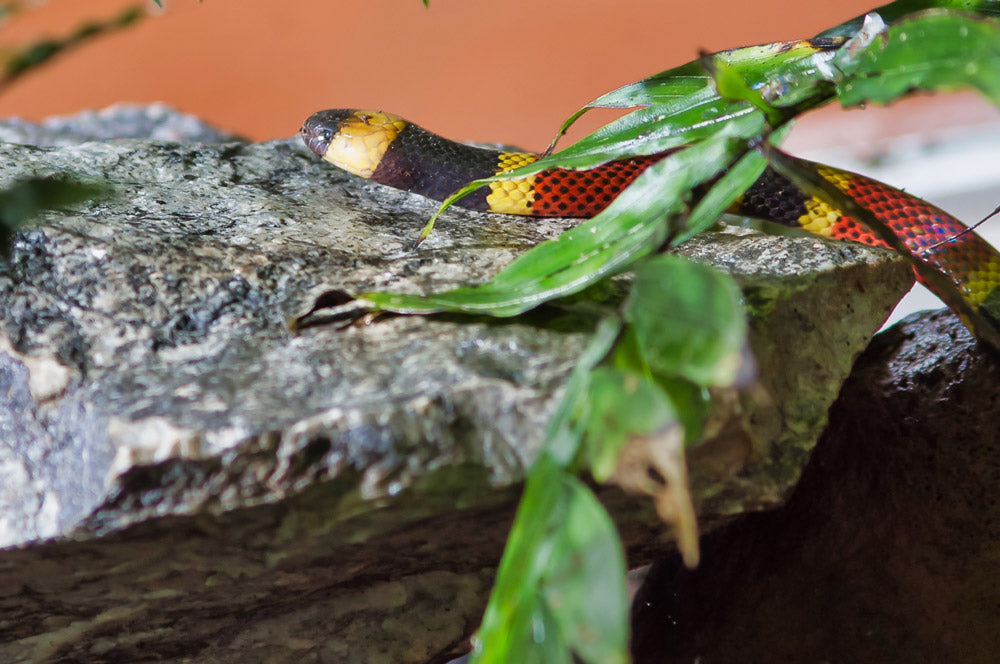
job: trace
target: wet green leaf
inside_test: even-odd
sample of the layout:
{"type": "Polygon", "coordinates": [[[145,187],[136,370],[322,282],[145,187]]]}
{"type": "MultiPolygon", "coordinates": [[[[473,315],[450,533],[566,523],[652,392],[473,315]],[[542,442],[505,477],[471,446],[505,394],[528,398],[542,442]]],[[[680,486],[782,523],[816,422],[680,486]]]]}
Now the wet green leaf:
{"type": "Polygon", "coordinates": [[[877,40],[848,63],[846,51],[833,60],[833,64],[847,73],[837,86],[838,97],[845,107],[869,102],[887,103],[906,93],[916,90],[931,90],[946,91],[969,87],[975,88],[996,104],[1000,104],[1000,21],[946,12],[939,10],[923,12],[900,21],[890,27],[884,39],[877,40]]]}
{"type": "Polygon", "coordinates": [[[705,387],[679,376],[652,371],[647,363],[633,327],[629,326],[624,329],[610,357],[610,366],[629,372],[640,374],[655,382],[656,386],[661,390],[675,410],[676,416],[684,431],[686,444],[691,445],[696,444],[702,426],[702,422],[709,412],[709,396],[705,387]]]}
{"type": "MultiPolygon", "coordinates": [[[[979,14],[985,16],[1000,17],[1000,3],[996,0],[900,0],[876,8],[869,11],[878,14],[889,25],[894,24],[904,17],[926,9],[939,8],[979,14]]],[[[865,15],[861,15],[820,33],[817,37],[847,37],[856,33],[861,27],[865,15]]]]}
{"type": "Polygon", "coordinates": [[[545,639],[539,642],[533,639],[532,623],[537,619],[538,583],[549,562],[552,546],[543,546],[552,526],[551,517],[561,517],[563,502],[562,478],[565,472],[544,450],[529,469],[525,487],[500,565],[488,605],[474,643],[473,664],[506,664],[514,654],[526,652],[532,648],[532,642],[545,644],[545,639]]]}
{"type": "Polygon", "coordinates": [[[670,255],[662,255],[643,262],[635,269],[635,281],[624,311],[625,320],[634,327],[638,344],[647,363],[654,372],[680,376],[701,385],[728,385],[735,381],[741,368],[747,330],[739,290],[728,276],[705,266],[670,255]]]}

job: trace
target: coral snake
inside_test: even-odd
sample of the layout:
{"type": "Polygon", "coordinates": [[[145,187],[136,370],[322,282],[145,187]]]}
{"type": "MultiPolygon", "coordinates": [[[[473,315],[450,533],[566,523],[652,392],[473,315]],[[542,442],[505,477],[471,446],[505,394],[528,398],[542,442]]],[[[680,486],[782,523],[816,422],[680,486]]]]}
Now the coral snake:
{"type": "MultiPolygon", "coordinates": [[[[314,153],[338,167],[356,175],[440,201],[469,182],[534,162],[539,156],[531,153],[485,149],[450,141],[386,112],[328,109],[309,116],[301,130],[303,140],[314,153]]],[[[857,174],[810,162],[801,162],[869,212],[895,235],[908,252],[946,279],[923,280],[979,336],[1000,349],[1000,253],[954,217],[929,204],[888,185],[857,174]]],[[[537,216],[592,217],[602,210],[648,166],[665,157],[667,152],[609,162],[588,170],[549,169],[521,179],[492,182],[457,202],[461,206],[482,211],[537,216]]],[[[731,212],[813,232],[829,238],[854,241],[875,246],[888,246],[874,231],[819,198],[806,193],[769,167],[734,204],[731,212]]]]}

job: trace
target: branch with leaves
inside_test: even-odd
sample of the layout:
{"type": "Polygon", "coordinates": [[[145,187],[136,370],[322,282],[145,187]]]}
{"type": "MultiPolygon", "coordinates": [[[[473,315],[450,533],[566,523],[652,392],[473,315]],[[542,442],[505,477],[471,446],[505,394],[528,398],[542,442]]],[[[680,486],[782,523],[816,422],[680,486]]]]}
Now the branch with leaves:
{"type": "MultiPolygon", "coordinates": [[[[561,132],[590,108],[637,108],[578,142],[522,168],[472,183],[449,198],[441,209],[490,181],[519,178],[551,168],[590,168],[617,159],[677,150],[649,168],[600,215],[529,251],[484,284],[423,296],[379,292],[359,294],[356,301],[373,310],[412,314],[458,312],[510,316],[581,291],[615,274],[634,273],[631,294],[620,307],[604,311],[591,343],[572,374],[561,403],[548,428],[545,446],[527,474],[525,489],[474,648],[474,664],[516,662],[569,664],[572,652],[589,664],[618,663],[628,661],[623,551],[609,517],[577,474],[586,470],[598,481],[611,481],[653,495],[661,515],[673,528],[684,559],[691,566],[698,560],[694,513],[686,482],[685,445],[697,444],[699,423],[707,408],[706,387],[737,384],[746,347],[746,327],[736,286],[726,275],[659,252],[707,229],[770,165],[807,191],[846,211],[878,232],[884,225],[840,192],[809,177],[799,160],[776,149],[795,116],[835,100],[846,106],[890,102],[915,90],[941,91],[972,87],[1000,106],[1000,4],[995,0],[899,0],[804,41],[735,49],[702,58],[603,95],[568,119],[561,132]]],[[[432,231],[433,218],[420,238],[432,231]]]]}
{"type": "MultiPolygon", "coordinates": [[[[0,94],[15,81],[56,57],[72,49],[97,38],[128,27],[144,17],[146,13],[142,5],[132,5],[121,11],[115,16],[102,20],[88,21],[78,26],[69,33],[60,37],[42,37],[26,45],[0,47],[0,94]]],[[[0,10],[0,21],[5,21],[26,8],[30,3],[10,1],[4,4],[0,10]]]]}

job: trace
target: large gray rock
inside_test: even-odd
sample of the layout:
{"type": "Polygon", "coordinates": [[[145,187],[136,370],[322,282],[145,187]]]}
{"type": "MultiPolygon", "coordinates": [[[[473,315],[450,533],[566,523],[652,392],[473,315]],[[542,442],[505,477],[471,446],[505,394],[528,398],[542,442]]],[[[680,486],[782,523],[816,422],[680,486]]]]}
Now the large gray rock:
{"type": "MultiPolygon", "coordinates": [[[[424,248],[410,248],[435,204],[333,171],[292,139],[262,144],[195,144],[124,140],[70,144],[54,148],[0,144],[0,187],[24,176],[62,172],[111,184],[113,197],[85,209],[49,214],[40,227],[23,233],[0,278],[0,547],[0,611],[0,658],[4,661],[141,661],[154,651],[161,662],[425,662],[447,657],[476,625],[512,513],[519,481],[541,442],[541,431],[594,321],[556,308],[511,321],[450,317],[386,317],[368,325],[312,327],[293,337],[284,323],[328,289],[425,291],[485,280],[521,252],[571,224],[449,210],[424,248]]],[[[851,363],[912,279],[907,265],[887,252],[812,239],[716,234],[689,242],[680,252],[733,272],[750,303],[752,345],[760,367],[759,386],[746,394],[719,393],[709,427],[710,439],[691,455],[693,490],[704,526],[780,502],[795,482],[851,363]]],[[[671,544],[647,504],[605,491],[634,560],[643,560],[671,544]]]]}

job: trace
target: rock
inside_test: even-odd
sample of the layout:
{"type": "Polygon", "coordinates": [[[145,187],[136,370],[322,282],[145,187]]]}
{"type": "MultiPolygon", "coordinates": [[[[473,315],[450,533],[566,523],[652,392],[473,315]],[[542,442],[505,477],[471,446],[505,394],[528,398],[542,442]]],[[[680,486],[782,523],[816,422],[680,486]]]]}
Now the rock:
{"type": "Polygon", "coordinates": [[[167,141],[184,141],[204,143],[221,143],[239,139],[235,135],[211,126],[192,115],[181,113],[164,104],[153,104],[145,105],[122,103],[97,111],[86,111],[66,116],[52,116],[37,124],[14,117],[0,119],[0,141],[47,147],[72,145],[83,142],[130,138],[167,141]]]}
{"type": "Polygon", "coordinates": [[[634,603],[635,664],[695,661],[750,664],[783,661],[911,663],[948,661],[966,664],[993,662],[1000,647],[1000,505],[996,499],[1000,489],[1000,358],[974,340],[949,311],[915,313],[878,337],[858,360],[830,415],[830,423],[788,504],[771,512],[744,517],[702,538],[702,563],[695,572],[684,571],[675,557],[654,565],[634,603]]]}
{"type": "MultiPolygon", "coordinates": [[[[0,186],[30,175],[66,172],[110,184],[112,197],[80,210],[50,213],[41,225],[22,234],[0,276],[0,501],[0,584],[0,661],[139,661],[152,651],[164,662],[443,662],[456,655],[479,617],[513,512],[519,481],[540,444],[544,425],[594,320],[552,308],[515,320],[391,317],[345,329],[319,325],[292,337],[284,324],[329,289],[425,291],[485,280],[520,252],[570,226],[566,220],[529,220],[455,210],[446,213],[421,251],[410,247],[435,204],[337,172],[292,139],[260,144],[204,144],[117,140],[43,148],[2,143],[0,186]]],[[[695,498],[705,527],[781,501],[795,482],[849,366],[911,280],[908,266],[888,252],[812,239],[719,234],[689,242],[680,252],[732,271],[752,307],[751,340],[761,369],[760,390],[717,394],[711,440],[692,453],[695,498]]],[[[603,492],[636,562],[671,546],[646,503],[609,490],[603,492]]]]}

